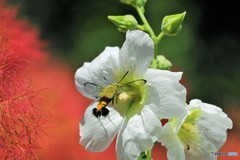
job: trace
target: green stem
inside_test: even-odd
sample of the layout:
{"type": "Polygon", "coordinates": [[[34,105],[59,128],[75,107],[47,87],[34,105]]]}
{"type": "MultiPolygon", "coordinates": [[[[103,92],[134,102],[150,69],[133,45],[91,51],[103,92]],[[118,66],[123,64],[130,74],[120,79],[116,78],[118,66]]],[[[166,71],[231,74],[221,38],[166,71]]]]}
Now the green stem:
{"type": "Polygon", "coordinates": [[[137,25],[137,27],[139,30],[146,31],[145,27],[141,25],[137,25]]]}
{"type": "Polygon", "coordinates": [[[158,37],[156,37],[154,32],[147,20],[142,10],[140,9],[142,8],[136,7],[135,7],[143,23],[143,26],[138,25],[138,29],[148,32],[150,36],[154,43],[154,57],[156,58],[158,54],[158,44],[161,39],[161,38],[165,35],[161,32],[158,37]]]}
{"type": "Polygon", "coordinates": [[[142,25],[140,25],[137,26],[139,30],[140,28],[140,30],[148,32],[150,36],[154,43],[154,57],[156,58],[158,54],[158,44],[164,36],[164,33],[162,32],[156,37],[154,32],[150,25],[149,24],[143,12],[140,7],[136,7],[138,6],[135,7],[143,23],[143,27],[142,25]]]}
{"type": "Polygon", "coordinates": [[[153,40],[154,44],[154,57],[157,58],[158,54],[158,43],[160,43],[156,40],[153,40]]]}
{"type": "Polygon", "coordinates": [[[157,37],[156,40],[158,44],[165,35],[162,31],[157,37]]]}
{"type": "Polygon", "coordinates": [[[151,152],[152,154],[151,150],[147,151],[146,150],[146,154],[149,159],[149,160],[153,159],[152,158],[151,152]]]}
{"type": "Polygon", "coordinates": [[[151,150],[147,150],[147,151],[141,153],[137,160],[152,160],[151,150]]]}
{"type": "Polygon", "coordinates": [[[153,40],[155,37],[155,35],[153,31],[146,18],[144,14],[140,8],[139,7],[135,7],[144,25],[146,31],[147,31],[153,40]]]}

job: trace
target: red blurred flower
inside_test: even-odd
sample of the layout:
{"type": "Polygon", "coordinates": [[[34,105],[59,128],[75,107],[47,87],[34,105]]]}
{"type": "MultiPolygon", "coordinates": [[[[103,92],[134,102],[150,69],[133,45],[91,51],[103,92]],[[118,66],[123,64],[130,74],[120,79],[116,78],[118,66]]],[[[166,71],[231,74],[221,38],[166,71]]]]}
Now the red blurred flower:
{"type": "Polygon", "coordinates": [[[27,21],[23,19],[18,19],[16,18],[18,9],[17,7],[10,7],[6,6],[5,0],[1,0],[3,1],[0,1],[0,31],[0,35],[6,37],[8,40],[8,45],[14,53],[16,55],[20,58],[23,58],[37,60],[41,60],[45,58],[46,56],[42,49],[44,45],[44,43],[38,39],[38,31],[35,27],[34,29],[31,24],[27,21]]]}
{"type": "Polygon", "coordinates": [[[39,109],[38,100],[38,92],[34,92],[31,86],[31,76],[27,74],[29,73],[30,64],[28,60],[24,58],[30,52],[34,53],[34,57],[43,57],[41,52],[41,54],[36,51],[32,52],[33,48],[38,45],[34,45],[37,40],[35,34],[36,33],[30,35],[28,41],[32,43],[25,43],[26,35],[22,32],[22,28],[25,28],[26,24],[24,22],[15,20],[16,12],[16,8],[7,8],[2,0],[0,3],[0,76],[0,155],[1,159],[37,159],[36,149],[39,148],[39,138],[42,132],[42,127],[48,118],[47,114],[39,109]],[[22,47],[22,44],[31,45],[28,49],[22,47]]]}
{"type": "Polygon", "coordinates": [[[36,159],[37,157],[36,150],[39,146],[38,140],[39,136],[42,131],[41,128],[44,123],[46,119],[45,114],[40,111],[37,105],[36,101],[37,93],[32,91],[27,80],[26,76],[23,75],[23,71],[27,72],[28,68],[21,65],[23,61],[20,60],[8,46],[7,40],[1,35],[0,36],[0,101],[0,157],[4,159],[36,159]]]}
{"type": "MultiPolygon", "coordinates": [[[[35,102],[35,104],[45,110],[51,111],[52,115],[50,120],[45,126],[44,130],[47,136],[41,138],[40,150],[39,154],[40,158],[45,160],[60,159],[89,159],[87,160],[96,159],[116,159],[115,157],[114,144],[104,153],[91,153],[85,150],[79,143],[79,122],[85,110],[84,106],[86,106],[91,102],[79,94],[76,89],[74,83],[74,74],[68,66],[58,62],[49,56],[48,55],[48,51],[45,50],[45,44],[38,37],[38,31],[30,25],[30,23],[25,20],[16,19],[17,7],[8,7],[2,2],[0,2],[0,35],[8,36],[8,48],[11,48],[11,56],[20,63],[13,63],[16,64],[21,64],[17,73],[23,77],[31,77],[31,87],[35,90],[43,90],[38,97],[41,96],[43,100],[35,102]],[[26,67],[29,65],[30,63],[30,67],[26,67]]],[[[33,149],[31,146],[27,149],[33,149]]],[[[12,70],[16,71],[17,67],[12,70]]],[[[22,115],[25,117],[28,115],[22,115]]]]}

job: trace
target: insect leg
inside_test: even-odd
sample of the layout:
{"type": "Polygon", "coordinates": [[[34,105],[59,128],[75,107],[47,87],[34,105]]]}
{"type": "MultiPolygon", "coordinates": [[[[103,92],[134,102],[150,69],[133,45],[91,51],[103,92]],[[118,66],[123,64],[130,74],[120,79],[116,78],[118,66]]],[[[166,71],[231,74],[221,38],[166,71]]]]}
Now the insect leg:
{"type": "Polygon", "coordinates": [[[115,98],[115,96],[113,96],[112,101],[112,105],[113,105],[115,98]]]}

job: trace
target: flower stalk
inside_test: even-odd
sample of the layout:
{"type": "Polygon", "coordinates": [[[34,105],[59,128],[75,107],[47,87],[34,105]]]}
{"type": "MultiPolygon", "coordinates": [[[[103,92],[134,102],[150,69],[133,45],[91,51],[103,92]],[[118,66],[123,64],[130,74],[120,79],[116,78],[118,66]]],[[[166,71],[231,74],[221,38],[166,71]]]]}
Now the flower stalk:
{"type": "MultiPolygon", "coordinates": [[[[121,0],[121,2],[132,6],[134,8],[135,8],[140,18],[143,23],[143,25],[140,25],[136,23],[132,23],[135,24],[134,27],[130,26],[126,27],[125,24],[127,23],[123,20],[118,21],[118,30],[122,32],[126,32],[128,30],[132,30],[133,28],[141,30],[149,34],[149,35],[153,41],[154,45],[154,58],[156,59],[159,53],[159,48],[158,46],[164,36],[175,36],[178,34],[182,27],[182,23],[186,14],[186,12],[181,13],[179,14],[169,15],[164,17],[162,21],[162,26],[161,30],[163,30],[157,35],[155,34],[147,19],[144,14],[145,10],[144,7],[147,0],[121,0]],[[120,26],[119,28],[119,24],[121,24],[120,26]]],[[[116,22],[117,21],[113,22],[116,26],[116,22]]],[[[132,15],[132,19],[134,18],[132,15]]],[[[112,19],[109,20],[113,21],[112,19]]]]}
{"type": "Polygon", "coordinates": [[[134,8],[138,11],[137,12],[143,23],[143,28],[139,27],[139,29],[140,29],[148,33],[149,33],[150,36],[154,43],[154,58],[156,58],[158,54],[158,45],[161,40],[164,36],[165,35],[161,32],[157,37],[155,34],[152,28],[146,18],[144,14],[142,9],[141,8],[137,6],[137,7],[134,8]]]}

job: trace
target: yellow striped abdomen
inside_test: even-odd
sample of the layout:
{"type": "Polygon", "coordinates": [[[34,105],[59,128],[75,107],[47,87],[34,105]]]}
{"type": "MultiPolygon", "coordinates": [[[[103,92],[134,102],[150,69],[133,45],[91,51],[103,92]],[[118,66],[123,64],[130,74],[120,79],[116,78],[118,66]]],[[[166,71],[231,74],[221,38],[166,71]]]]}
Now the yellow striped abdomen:
{"type": "Polygon", "coordinates": [[[97,111],[101,111],[103,107],[106,107],[107,103],[104,101],[99,101],[98,105],[97,106],[97,111]]]}

